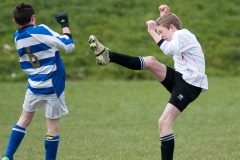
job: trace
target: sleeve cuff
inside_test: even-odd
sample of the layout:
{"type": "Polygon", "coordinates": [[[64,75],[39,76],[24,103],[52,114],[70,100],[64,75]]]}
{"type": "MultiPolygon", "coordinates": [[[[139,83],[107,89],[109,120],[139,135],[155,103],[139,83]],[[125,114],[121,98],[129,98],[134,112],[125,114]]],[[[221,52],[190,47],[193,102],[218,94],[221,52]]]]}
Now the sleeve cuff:
{"type": "Polygon", "coordinates": [[[67,35],[68,37],[72,38],[72,35],[68,33],[63,33],[63,35],[67,35]]]}
{"type": "Polygon", "coordinates": [[[161,39],[157,44],[160,48],[161,45],[165,40],[166,39],[161,39]]]}

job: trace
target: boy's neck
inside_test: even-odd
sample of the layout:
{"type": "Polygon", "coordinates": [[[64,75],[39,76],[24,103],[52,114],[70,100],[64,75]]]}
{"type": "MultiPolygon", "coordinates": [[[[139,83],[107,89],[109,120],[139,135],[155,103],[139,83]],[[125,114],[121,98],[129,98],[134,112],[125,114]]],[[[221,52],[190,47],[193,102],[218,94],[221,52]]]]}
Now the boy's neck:
{"type": "Polygon", "coordinates": [[[20,28],[21,29],[25,28],[29,26],[34,26],[34,24],[27,24],[25,25],[21,25],[20,28]]]}

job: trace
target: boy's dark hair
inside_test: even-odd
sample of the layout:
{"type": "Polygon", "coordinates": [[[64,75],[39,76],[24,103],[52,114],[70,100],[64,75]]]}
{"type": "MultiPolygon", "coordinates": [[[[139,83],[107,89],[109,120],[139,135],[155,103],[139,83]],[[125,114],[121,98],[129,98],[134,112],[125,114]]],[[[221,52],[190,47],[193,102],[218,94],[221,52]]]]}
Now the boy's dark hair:
{"type": "Polygon", "coordinates": [[[169,14],[166,14],[160,17],[156,20],[157,26],[162,26],[168,29],[169,29],[171,24],[172,24],[179,30],[183,29],[182,28],[181,21],[178,17],[178,16],[172,13],[167,13],[169,14]]]}
{"type": "Polygon", "coordinates": [[[22,3],[18,5],[13,8],[13,16],[16,22],[20,25],[24,25],[30,22],[31,20],[31,16],[34,15],[34,9],[32,5],[27,3],[22,3]]]}

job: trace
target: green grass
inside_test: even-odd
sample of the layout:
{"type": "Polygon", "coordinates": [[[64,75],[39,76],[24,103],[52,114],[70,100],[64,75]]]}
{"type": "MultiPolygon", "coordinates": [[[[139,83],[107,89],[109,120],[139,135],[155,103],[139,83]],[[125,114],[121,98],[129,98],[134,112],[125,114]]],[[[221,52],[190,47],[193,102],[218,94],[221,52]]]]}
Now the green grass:
{"type": "MultiPolygon", "coordinates": [[[[70,113],[66,116],[62,117],[60,123],[60,135],[61,137],[58,156],[58,160],[152,160],[159,159],[160,154],[159,147],[160,146],[158,128],[157,122],[169,98],[169,93],[156,81],[99,81],[95,81],[67,82],[66,95],[66,101],[70,113]]],[[[239,106],[240,100],[239,96],[240,82],[239,78],[209,78],[209,91],[204,93],[181,114],[176,120],[173,127],[174,131],[176,147],[175,148],[175,160],[236,160],[240,159],[239,116],[240,111],[239,106]]],[[[0,83],[1,93],[0,109],[1,111],[0,121],[1,125],[0,132],[0,155],[4,154],[12,125],[17,121],[21,112],[26,87],[26,83],[0,83]]],[[[45,112],[41,111],[36,113],[32,123],[27,130],[27,133],[22,143],[15,156],[15,160],[22,160],[31,159],[40,160],[44,158],[45,151],[43,145],[46,132],[44,113],[45,112]]]]}
{"type": "MultiPolygon", "coordinates": [[[[214,1],[204,0],[199,1],[179,0],[172,1],[170,0],[151,0],[151,2],[144,0],[127,1],[119,0],[101,0],[101,2],[94,0],[68,0],[67,3],[63,0],[49,0],[45,1],[27,0],[35,7],[36,15],[36,24],[45,24],[57,32],[61,33],[61,29],[54,18],[54,13],[65,12],[69,14],[70,27],[76,47],[74,51],[70,54],[61,53],[67,70],[67,77],[71,79],[78,80],[96,78],[97,73],[96,70],[95,58],[89,47],[87,40],[91,34],[96,35],[102,43],[108,47],[113,51],[124,53],[136,56],[143,56],[152,55],[165,64],[172,66],[172,58],[163,54],[157,46],[147,31],[146,21],[150,19],[155,19],[159,16],[158,7],[162,4],[167,4],[171,9],[170,11],[176,13],[182,21],[183,26],[195,34],[201,44],[205,54],[207,68],[206,72],[208,76],[240,76],[240,53],[239,36],[240,34],[238,25],[240,22],[239,0],[233,0],[229,1],[223,0],[214,1]]],[[[1,57],[0,62],[0,82],[13,81],[24,81],[26,77],[20,68],[18,55],[15,49],[13,38],[13,34],[19,27],[12,22],[12,8],[20,2],[15,0],[2,0],[0,8],[1,12],[0,35],[0,53],[1,57]],[[13,49],[10,51],[3,51],[4,44],[10,45],[13,49]],[[11,78],[11,73],[16,73],[16,78],[11,78]]],[[[145,75],[137,75],[115,65],[110,68],[104,68],[101,73],[107,77],[110,75],[116,79],[128,79],[131,77],[135,78],[148,79],[145,75]]]]}

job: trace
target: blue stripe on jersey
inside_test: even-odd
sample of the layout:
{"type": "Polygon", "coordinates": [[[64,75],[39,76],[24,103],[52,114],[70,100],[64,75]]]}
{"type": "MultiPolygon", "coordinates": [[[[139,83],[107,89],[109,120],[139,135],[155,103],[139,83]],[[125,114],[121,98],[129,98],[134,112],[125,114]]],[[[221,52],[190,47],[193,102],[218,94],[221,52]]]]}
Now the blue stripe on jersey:
{"type": "Polygon", "coordinates": [[[28,78],[30,78],[32,81],[39,82],[45,81],[51,78],[55,73],[55,71],[47,74],[39,74],[29,75],[28,78]]]}
{"type": "Polygon", "coordinates": [[[53,36],[51,32],[46,28],[43,26],[36,26],[34,30],[31,31],[31,34],[35,34],[48,35],[53,36]]]}
{"type": "Polygon", "coordinates": [[[64,65],[61,58],[58,51],[57,53],[56,51],[56,64],[57,68],[56,75],[55,73],[52,79],[52,82],[56,92],[56,93],[59,98],[62,93],[65,87],[66,74],[65,70],[64,65]]]}
{"type": "Polygon", "coordinates": [[[43,26],[30,26],[28,27],[23,29],[19,29],[16,33],[15,31],[14,38],[17,36],[16,41],[19,40],[27,38],[32,37],[31,34],[37,34],[46,35],[53,36],[51,32],[46,28],[43,26]]]}
{"type": "Polygon", "coordinates": [[[71,38],[65,39],[67,38],[64,38],[56,37],[65,44],[68,45],[69,44],[73,44],[74,43],[72,39],[71,38]]]}
{"type": "MultiPolygon", "coordinates": [[[[14,36],[15,38],[17,35],[16,41],[27,38],[32,37],[29,33],[25,32],[23,32],[20,34],[15,33],[14,36]]],[[[18,30],[18,32],[19,32],[19,31],[18,30]]],[[[21,32],[21,31],[20,30],[20,32],[21,32]]]]}
{"type": "MultiPolygon", "coordinates": [[[[55,57],[51,57],[47,58],[39,60],[40,65],[39,68],[44,67],[42,66],[54,65],[55,63],[55,57]]],[[[24,69],[30,69],[34,68],[30,61],[26,61],[24,62],[20,62],[20,64],[23,70],[24,69]]],[[[35,61],[34,62],[35,64],[35,61]]]]}
{"type": "MultiPolygon", "coordinates": [[[[45,44],[41,43],[39,44],[30,46],[30,53],[33,53],[31,54],[36,53],[42,51],[48,50],[52,48],[48,46],[45,44]]],[[[27,54],[26,48],[22,48],[18,49],[18,52],[20,57],[24,55],[25,54],[27,54]]]]}
{"type": "Polygon", "coordinates": [[[34,94],[40,95],[55,94],[55,91],[53,87],[43,88],[32,88],[29,84],[28,87],[34,94]]]}

